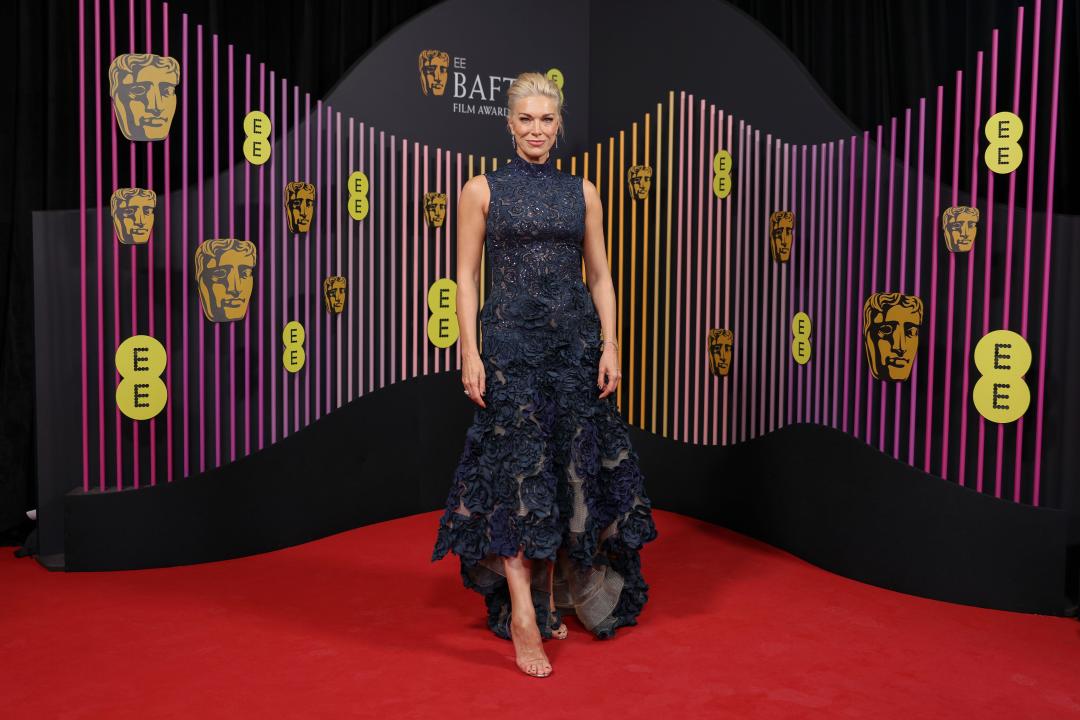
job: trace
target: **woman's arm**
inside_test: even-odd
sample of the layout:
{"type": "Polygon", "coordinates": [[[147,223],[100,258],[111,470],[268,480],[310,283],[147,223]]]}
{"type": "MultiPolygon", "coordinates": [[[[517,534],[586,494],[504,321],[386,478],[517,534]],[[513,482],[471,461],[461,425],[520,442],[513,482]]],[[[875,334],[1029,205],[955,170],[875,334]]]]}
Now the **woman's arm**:
{"type": "Polygon", "coordinates": [[[584,251],[587,281],[601,324],[603,341],[611,340],[615,342],[605,342],[598,371],[597,385],[602,388],[600,398],[605,397],[615,390],[621,377],[616,332],[616,299],[607,261],[603,232],[603,211],[600,197],[594,185],[589,180],[583,180],[583,191],[586,205],[584,251]]]}
{"type": "Polygon", "coordinates": [[[475,331],[479,300],[480,264],[485,232],[486,216],[490,196],[490,192],[485,176],[478,174],[465,183],[460,193],[457,214],[457,311],[459,327],[459,345],[462,357],[462,382],[471,399],[482,407],[487,407],[481,396],[486,392],[483,364],[481,360],[475,331]]]}

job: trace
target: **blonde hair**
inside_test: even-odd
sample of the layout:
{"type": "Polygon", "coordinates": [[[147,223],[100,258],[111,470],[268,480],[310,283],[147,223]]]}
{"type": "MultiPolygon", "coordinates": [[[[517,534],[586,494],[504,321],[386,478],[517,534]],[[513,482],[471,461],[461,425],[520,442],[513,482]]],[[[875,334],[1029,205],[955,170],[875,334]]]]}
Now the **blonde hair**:
{"type": "Polygon", "coordinates": [[[559,120],[559,126],[558,133],[565,138],[562,114],[563,104],[563,94],[559,87],[546,75],[536,72],[523,72],[517,76],[507,91],[507,107],[510,112],[515,102],[527,97],[538,96],[552,98],[557,104],[556,114],[559,120]]]}

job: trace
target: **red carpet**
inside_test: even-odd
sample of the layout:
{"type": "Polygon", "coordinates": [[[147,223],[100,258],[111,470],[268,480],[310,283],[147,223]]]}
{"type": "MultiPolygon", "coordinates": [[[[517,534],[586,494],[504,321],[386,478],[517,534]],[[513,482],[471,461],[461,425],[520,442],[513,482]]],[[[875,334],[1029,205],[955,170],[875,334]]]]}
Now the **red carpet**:
{"type": "Polygon", "coordinates": [[[660,537],[641,554],[651,597],[636,627],[621,628],[613,641],[596,640],[571,618],[569,639],[544,642],[555,670],[547,679],[528,678],[515,669],[512,646],[485,629],[482,597],[460,585],[456,556],[429,564],[437,517],[434,512],[368,527],[284,551],[226,562],[163,570],[84,574],[49,573],[30,560],[15,560],[7,548],[0,557],[0,585],[6,606],[0,619],[0,701],[8,718],[385,718],[657,718],[668,720],[707,718],[1080,718],[1080,625],[1076,621],[971,608],[897,594],[832,575],[776,550],[711,525],[662,511],[655,514],[660,537]]]}

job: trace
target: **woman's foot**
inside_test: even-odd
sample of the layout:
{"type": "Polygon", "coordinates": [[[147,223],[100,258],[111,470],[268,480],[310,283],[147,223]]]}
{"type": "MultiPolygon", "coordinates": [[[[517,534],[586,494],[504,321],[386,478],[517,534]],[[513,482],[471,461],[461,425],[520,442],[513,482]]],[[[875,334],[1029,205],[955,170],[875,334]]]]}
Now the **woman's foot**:
{"type": "Polygon", "coordinates": [[[547,677],[552,671],[552,666],[543,649],[541,636],[534,618],[520,619],[514,617],[510,623],[510,631],[515,650],[517,667],[528,675],[536,677],[547,677]]]}
{"type": "MultiPolygon", "coordinates": [[[[566,639],[568,632],[567,626],[563,623],[560,623],[557,628],[552,628],[552,637],[559,639],[566,639]]],[[[551,616],[549,621],[553,626],[558,620],[554,605],[553,598],[549,607],[549,611],[551,616]]]]}

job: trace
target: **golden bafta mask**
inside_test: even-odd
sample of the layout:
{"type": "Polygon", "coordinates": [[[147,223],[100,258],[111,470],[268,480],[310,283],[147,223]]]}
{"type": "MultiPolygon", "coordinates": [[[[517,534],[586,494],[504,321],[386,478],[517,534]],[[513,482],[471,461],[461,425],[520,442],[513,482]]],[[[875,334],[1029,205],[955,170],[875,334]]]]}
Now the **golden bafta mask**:
{"type": "Polygon", "coordinates": [[[425,219],[430,226],[437,228],[442,227],[445,221],[446,214],[447,198],[446,193],[436,192],[426,192],[423,198],[423,207],[425,219]]]}
{"type": "Polygon", "coordinates": [[[651,179],[653,172],[652,168],[647,165],[633,165],[628,169],[627,178],[630,193],[633,198],[640,200],[645,199],[648,195],[651,183],[651,179]]]}
{"type": "Polygon", "coordinates": [[[733,330],[711,328],[708,332],[708,340],[707,344],[709,356],[711,373],[716,376],[726,377],[730,371],[733,358],[733,330]]]}
{"type": "Polygon", "coordinates": [[[980,212],[977,208],[965,206],[948,207],[942,214],[942,225],[946,247],[951,252],[969,252],[972,248],[976,235],[980,212]]]}
{"type": "Polygon", "coordinates": [[[117,124],[125,138],[132,141],[151,141],[164,139],[168,136],[177,105],[176,88],[180,81],[180,67],[178,61],[171,57],[140,53],[118,55],[109,66],[110,95],[117,124]]]}
{"type": "Polygon", "coordinates": [[[910,375],[919,345],[919,333],[924,315],[923,302],[919,297],[893,292],[889,293],[874,293],[864,302],[863,315],[864,347],[867,360],[873,377],[880,380],[905,381],[910,375]]]}
{"type": "Polygon", "coordinates": [[[347,279],[342,276],[329,276],[323,280],[323,289],[325,306],[328,312],[332,314],[340,314],[344,309],[346,301],[347,279]]]}
{"type": "Polygon", "coordinates": [[[146,244],[150,238],[154,223],[156,204],[156,195],[153,191],[139,188],[122,188],[113,192],[110,201],[110,209],[116,236],[120,243],[127,245],[135,245],[146,244]]]}
{"type": "Polygon", "coordinates": [[[792,211],[775,211],[770,216],[770,246],[772,259],[777,262],[785,263],[789,261],[792,249],[795,219],[792,211]]]}
{"type": "Polygon", "coordinates": [[[253,271],[256,264],[256,249],[254,243],[245,240],[229,239],[210,239],[200,244],[195,253],[195,277],[198,284],[200,303],[207,319],[213,322],[237,321],[244,318],[252,292],[254,278],[253,271]]]}
{"type": "Polygon", "coordinates": [[[420,52],[418,60],[422,94],[439,96],[443,95],[447,84],[449,63],[449,54],[443,51],[428,49],[420,52]]]}
{"type": "Polygon", "coordinates": [[[287,183],[284,192],[284,204],[289,232],[294,234],[305,233],[309,231],[315,210],[316,189],[313,184],[296,181],[287,183]]]}

